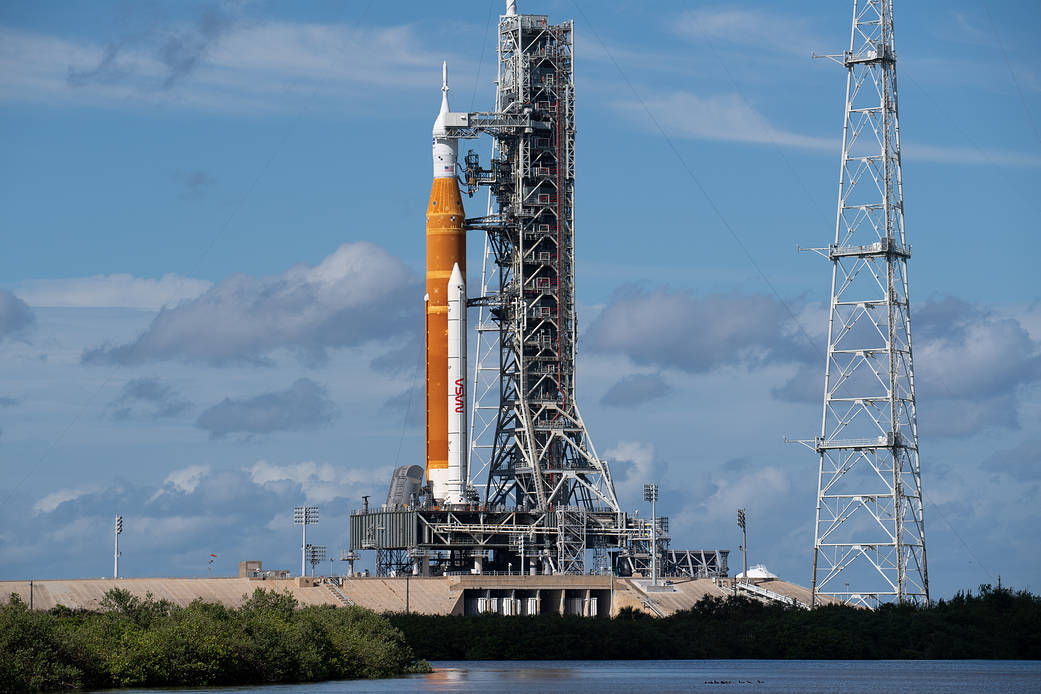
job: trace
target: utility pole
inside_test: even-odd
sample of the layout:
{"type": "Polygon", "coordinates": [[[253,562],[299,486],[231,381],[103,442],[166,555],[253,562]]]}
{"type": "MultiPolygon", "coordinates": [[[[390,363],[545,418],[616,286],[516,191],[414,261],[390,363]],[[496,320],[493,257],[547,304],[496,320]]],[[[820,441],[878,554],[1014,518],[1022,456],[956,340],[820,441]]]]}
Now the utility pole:
{"type": "Polygon", "coordinates": [[[907,264],[912,251],[905,235],[892,0],[854,0],[850,47],[842,54],[825,56],[847,69],[845,108],[836,225],[833,245],[810,249],[833,263],[821,435],[802,443],[816,452],[819,463],[810,605],[822,594],[870,608],[886,602],[926,605],[929,599],[912,349],[907,264]]]}
{"type": "Polygon", "coordinates": [[[746,512],[743,508],[737,510],[737,521],[738,527],[742,530],[743,538],[741,547],[743,562],[743,571],[744,583],[748,583],[747,545],[746,512]]]}
{"type": "Polygon", "coordinates": [[[119,535],[122,534],[124,521],[123,516],[119,515],[115,515],[114,532],[114,578],[119,578],[119,559],[120,555],[119,546],[119,535]]]}

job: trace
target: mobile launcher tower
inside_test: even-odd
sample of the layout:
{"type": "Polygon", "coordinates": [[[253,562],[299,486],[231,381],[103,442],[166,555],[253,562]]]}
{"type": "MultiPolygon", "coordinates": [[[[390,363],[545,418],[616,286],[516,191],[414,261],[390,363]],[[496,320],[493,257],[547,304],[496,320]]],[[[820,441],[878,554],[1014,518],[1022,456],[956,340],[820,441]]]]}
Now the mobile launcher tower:
{"type": "Polygon", "coordinates": [[[407,466],[396,469],[385,506],[355,511],[350,518],[351,557],[359,550],[375,550],[378,575],[502,571],[530,574],[605,572],[649,574],[653,543],[661,575],[727,576],[727,550],[669,550],[668,518],[647,521],[621,512],[607,462],[597,454],[578,409],[575,392],[576,330],[574,256],[575,109],[572,21],[551,25],[546,16],[518,14],[511,0],[498,24],[498,71],[495,111],[467,113],[449,111],[445,69],[442,104],[433,131],[434,182],[427,214],[426,383],[427,467],[407,466]],[[486,232],[480,296],[465,298],[465,231],[486,232]],[[471,197],[481,185],[489,188],[487,213],[464,219],[458,176],[471,197]],[[492,137],[492,156],[486,169],[472,149],[458,165],[458,142],[485,134],[492,137]],[[466,379],[466,307],[478,314],[476,357],[472,380],[466,379]]]}

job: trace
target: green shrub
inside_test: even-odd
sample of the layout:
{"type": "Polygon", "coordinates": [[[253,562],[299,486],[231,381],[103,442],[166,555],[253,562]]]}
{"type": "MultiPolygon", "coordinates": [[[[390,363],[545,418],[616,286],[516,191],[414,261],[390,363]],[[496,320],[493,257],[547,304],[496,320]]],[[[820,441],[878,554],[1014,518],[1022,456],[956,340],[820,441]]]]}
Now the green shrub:
{"type": "Polygon", "coordinates": [[[257,589],[237,610],[198,600],[183,608],[148,595],[143,600],[122,589],[113,589],[104,595],[101,612],[75,611],[60,607],[47,612],[31,612],[17,595],[0,607],[0,692],[29,692],[76,688],[191,686],[383,677],[430,670],[428,663],[416,659],[401,633],[387,619],[362,608],[309,607],[301,609],[292,595],[257,589]]]}

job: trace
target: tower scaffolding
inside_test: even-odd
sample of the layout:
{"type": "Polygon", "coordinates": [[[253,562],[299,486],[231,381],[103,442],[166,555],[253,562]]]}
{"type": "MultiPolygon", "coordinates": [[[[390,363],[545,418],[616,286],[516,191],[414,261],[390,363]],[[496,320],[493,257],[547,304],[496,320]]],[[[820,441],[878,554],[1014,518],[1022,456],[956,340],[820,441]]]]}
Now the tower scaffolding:
{"type": "Polygon", "coordinates": [[[828,56],[848,69],[835,241],[826,248],[811,249],[833,262],[821,434],[814,441],[802,441],[819,455],[819,464],[812,577],[812,600],[825,595],[870,608],[885,602],[924,604],[929,600],[918,442],[907,267],[911,251],[905,237],[892,6],[892,0],[854,0],[850,49],[841,55],[828,56]]]}
{"type": "Polygon", "coordinates": [[[496,112],[505,115],[529,114],[549,128],[496,132],[489,184],[495,203],[485,217],[468,220],[470,227],[487,231],[479,315],[475,395],[470,458],[471,484],[485,482],[487,504],[529,509],[577,506],[589,510],[619,512],[619,507],[607,463],[599,458],[580,413],[575,396],[575,351],[577,327],[574,284],[574,233],[575,131],[572,21],[551,25],[546,16],[506,13],[499,19],[496,112]]]}

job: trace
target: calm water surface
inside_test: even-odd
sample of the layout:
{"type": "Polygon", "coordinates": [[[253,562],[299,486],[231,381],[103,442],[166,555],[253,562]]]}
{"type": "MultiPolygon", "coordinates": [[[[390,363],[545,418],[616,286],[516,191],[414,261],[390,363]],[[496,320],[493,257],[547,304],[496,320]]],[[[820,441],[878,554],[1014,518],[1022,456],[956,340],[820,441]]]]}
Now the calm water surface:
{"type": "MultiPolygon", "coordinates": [[[[433,661],[434,673],[379,681],[347,681],[306,684],[165,690],[198,694],[262,692],[268,694],[396,693],[433,692],[535,693],[550,692],[613,694],[637,692],[695,692],[815,694],[819,693],[974,694],[1036,694],[1041,691],[1041,661],[820,661],[721,660],[671,661],[433,661]]],[[[152,692],[158,690],[118,690],[122,692],[152,692]]]]}

